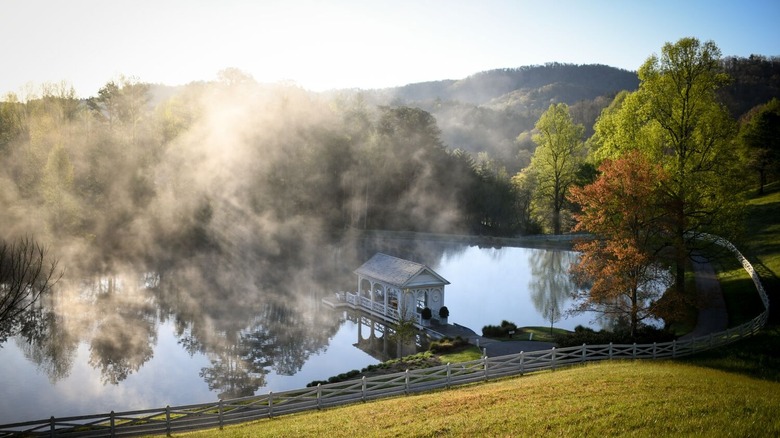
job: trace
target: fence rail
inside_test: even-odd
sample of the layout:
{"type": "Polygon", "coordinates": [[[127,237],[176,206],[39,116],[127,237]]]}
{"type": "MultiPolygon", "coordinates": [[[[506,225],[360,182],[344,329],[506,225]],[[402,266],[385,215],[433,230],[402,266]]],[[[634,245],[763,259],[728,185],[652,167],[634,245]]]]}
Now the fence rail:
{"type": "Polygon", "coordinates": [[[769,301],[759,277],[752,266],[730,242],[716,236],[703,236],[707,239],[732,251],[751,277],[764,305],[764,311],[751,321],[724,331],[682,341],[647,344],[624,344],[588,345],[522,353],[471,361],[335,383],[262,395],[219,401],[211,403],[122,412],[40,420],[0,425],[0,438],[14,436],[76,436],[93,437],[134,436],[148,434],[170,434],[177,432],[216,427],[259,419],[387,397],[445,388],[509,376],[602,360],[621,359],[660,359],[686,356],[728,344],[756,333],[766,324],[769,311],[769,301]]]}

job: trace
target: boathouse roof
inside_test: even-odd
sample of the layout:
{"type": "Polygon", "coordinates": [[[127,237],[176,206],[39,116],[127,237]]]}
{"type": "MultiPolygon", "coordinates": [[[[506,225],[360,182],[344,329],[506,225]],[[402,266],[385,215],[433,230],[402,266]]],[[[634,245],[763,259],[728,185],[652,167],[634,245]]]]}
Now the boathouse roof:
{"type": "Polygon", "coordinates": [[[401,288],[423,287],[437,286],[451,284],[447,280],[425,265],[411,261],[391,256],[382,253],[378,253],[353,272],[359,276],[369,278],[391,285],[401,288]]]}

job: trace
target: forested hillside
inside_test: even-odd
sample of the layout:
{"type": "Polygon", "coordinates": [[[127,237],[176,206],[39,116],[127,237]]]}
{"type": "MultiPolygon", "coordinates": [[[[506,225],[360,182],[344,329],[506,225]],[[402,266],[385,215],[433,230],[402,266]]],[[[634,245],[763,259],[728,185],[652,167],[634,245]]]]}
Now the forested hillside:
{"type": "MultiPolygon", "coordinates": [[[[67,84],[43,84],[35,93],[5,96],[0,105],[0,179],[2,183],[0,225],[3,236],[32,235],[76,242],[101,261],[101,253],[116,253],[128,258],[162,257],[170,251],[238,251],[234,245],[267,248],[270,253],[303,250],[311,241],[292,242],[289,237],[334,235],[350,229],[389,229],[505,235],[540,232],[542,226],[532,213],[535,188],[520,173],[531,161],[537,142],[533,140],[534,126],[552,103],[566,103],[573,123],[583,125],[582,140],[591,137],[595,120],[618,92],[637,87],[636,73],[598,65],[551,64],[483,72],[464,79],[410,85],[392,89],[315,94],[291,85],[262,85],[236,70],[225,70],[218,80],[177,87],[153,86],[129,77],[110,81],[88,100],[78,99],[67,84]]],[[[724,71],[733,77],[720,95],[736,119],[757,104],[779,96],[777,58],[723,59],[724,71]]],[[[593,175],[584,168],[578,177],[585,183],[593,175]]]]}
{"type": "Polygon", "coordinates": [[[639,82],[636,73],[602,65],[551,64],[485,71],[460,80],[448,80],[407,85],[402,87],[365,92],[369,99],[380,104],[400,104],[420,107],[434,115],[442,132],[442,139],[449,147],[462,149],[476,156],[482,151],[502,162],[510,172],[515,172],[528,165],[534,147],[530,139],[530,132],[541,114],[552,103],[565,103],[572,106],[572,112],[576,120],[586,126],[586,134],[592,134],[592,126],[600,112],[620,90],[635,90],[639,82]]]}

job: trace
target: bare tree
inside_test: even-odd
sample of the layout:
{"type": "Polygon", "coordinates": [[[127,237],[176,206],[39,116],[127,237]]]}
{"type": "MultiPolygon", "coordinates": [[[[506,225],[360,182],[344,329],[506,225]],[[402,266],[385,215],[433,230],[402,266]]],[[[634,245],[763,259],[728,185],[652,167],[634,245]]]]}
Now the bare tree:
{"type": "Polygon", "coordinates": [[[25,314],[42,295],[48,293],[64,273],[57,269],[57,260],[49,258],[47,249],[32,238],[26,237],[10,244],[4,240],[0,241],[0,331],[0,335],[13,335],[13,330],[25,314]]]}

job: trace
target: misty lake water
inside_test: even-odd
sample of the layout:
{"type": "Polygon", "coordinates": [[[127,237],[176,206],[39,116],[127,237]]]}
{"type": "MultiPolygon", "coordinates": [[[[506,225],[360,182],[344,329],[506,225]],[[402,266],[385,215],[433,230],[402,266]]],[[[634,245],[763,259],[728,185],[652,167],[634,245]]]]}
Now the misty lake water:
{"type": "Polygon", "coordinates": [[[380,353],[372,355],[355,346],[359,335],[357,320],[351,312],[331,310],[321,305],[321,297],[339,290],[356,290],[356,278],[350,272],[377,251],[424,263],[452,283],[445,288],[445,303],[450,310],[449,322],[466,326],[480,334],[482,326],[508,320],[520,326],[550,326],[549,313],[562,314],[553,326],[569,329],[582,325],[598,328],[591,313],[566,318],[572,286],[566,273],[576,254],[570,251],[526,248],[482,248],[460,244],[387,241],[353,250],[331,249],[319,258],[334,278],[314,281],[307,277],[317,277],[308,266],[298,267],[282,275],[262,274],[262,279],[232,275],[210,280],[194,267],[174,272],[93,277],[79,282],[69,281],[45,307],[45,324],[32,335],[12,337],[0,347],[0,388],[0,423],[105,412],[209,402],[230,397],[292,389],[385,359],[380,353]]]}

